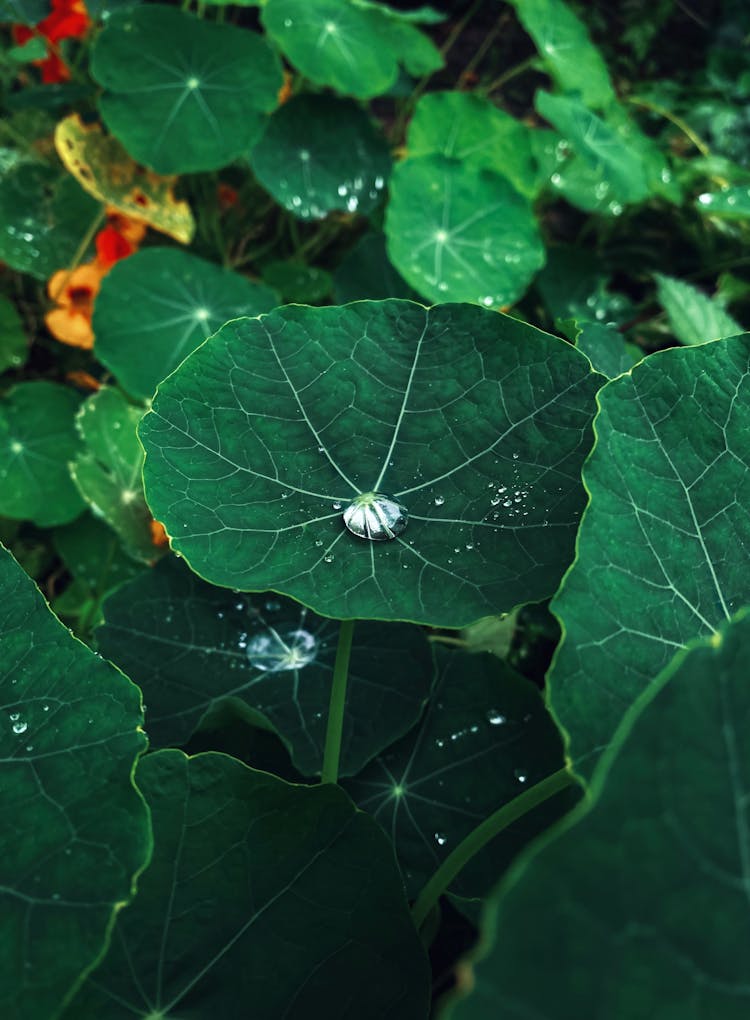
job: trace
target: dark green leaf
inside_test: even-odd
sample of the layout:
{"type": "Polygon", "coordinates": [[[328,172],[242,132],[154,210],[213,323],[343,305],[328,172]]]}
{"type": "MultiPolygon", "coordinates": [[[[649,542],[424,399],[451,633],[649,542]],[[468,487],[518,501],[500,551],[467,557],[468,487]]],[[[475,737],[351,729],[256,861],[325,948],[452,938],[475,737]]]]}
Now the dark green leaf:
{"type": "Polygon", "coordinates": [[[296,303],[316,303],[323,300],[330,292],[333,282],[330,273],[320,268],[293,261],[274,261],[263,266],[262,275],[264,282],[280,294],[284,300],[296,303]]]}
{"type": "Polygon", "coordinates": [[[34,25],[45,18],[50,9],[48,0],[0,0],[0,21],[19,23],[27,25],[34,25]]]}
{"type": "Polygon", "coordinates": [[[633,365],[634,361],[628,351],[622,334],[610,326],[589,322],[582,322],[575,342],[578,349],[588,357],[596,371],[611,379],[629,370],[633,365]]]}
{"type": "Polygon", "coordinates": [[[412,303],[393,300],[327,308],[289,306],[261,317],[229,323],[163,383],[139,430],[146,450],[145,479],[149,504],[193,569],[214,583],[241,590],[279,590],[321,613],[339,618],[401,619],[454,628],[552,592],[569,560],[583,496],[578,473],[590,443],[589,425],[599,377],[591,374],[586,360],[569,345],[520,322],[473,306],[442,305],[430,310],[412,303]],[[353,498],[381,491],[407,505],[407,531],[390,541],[369,541],[346,530],[341,515],[353,498]]]}
{"type": "Polygon", "coordinates": [[[419,299],[419,295],[406,283],[388,259],[384,235],[371,233],[364,235],[345,257],[335,274],[334,291],[336,302],[342,304],[357,300],[395,298],[419,299]]]}
{"type": "Polygon", "coordinates": [[[743,332],[742,328],[720,303],[711,299],[696,287],[673,277],[656,273],[658,299],[667,313],[670,325],[676,338],[684,344],[700,344],[710,340],[734,336],[743,332]]]}
{"type": "Polygon", "coordinates": [[[18,368],[24,364],[28,355],[28,345],[23,324],[14,304],[8,298],[0,297],[0,373],[10,368],[18,368]]]}

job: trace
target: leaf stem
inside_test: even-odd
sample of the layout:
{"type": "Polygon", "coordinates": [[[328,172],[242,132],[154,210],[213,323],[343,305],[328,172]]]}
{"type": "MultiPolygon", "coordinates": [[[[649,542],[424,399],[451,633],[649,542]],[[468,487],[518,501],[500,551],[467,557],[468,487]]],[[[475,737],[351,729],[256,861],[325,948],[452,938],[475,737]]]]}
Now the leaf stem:
{"type": "Polygon", "coordinates": [[[61,281],[54,294],[50,294],[51,299],[54,301],[63,293],[74,271],[78,267],[86,253],[89,246],[106,216],[106,206],[102,204],[78,246],[71,262],[68,267],[65,275],[61,281]]]}
{"type": "Polygon", "coordinates": [[[349,664],[354,628],[354,620],[342,620],[340,624],[339,636],[330,697],[321,781],[323,783],[337,783],[338,774],[343,727],[349,664]]]}
{"type": "Polygon", "coordinates": [[[537,67],[539,64],[539,55],[535,53],[517,64],[511,67],[505,71],[485,87],[478,88],[477,92],[488,96],[495,91],[505,85],[508,81],[530,69],[537,67]]]}
{"type": "Polygon", "coordinates": [[[567,769],[563,768],[549,776],[494,812],[466,836],[444,860],[422,889],[412,909],[412,915],[416,928],[420,929],[437,902],[469,860],[474,856],[494,837],[514,822],[545,801],[575,783],[575,779],[567,769]]]}
{"type": "Polygon", "coordinates": [[[710,148],[697,134],[684,119],[659,104],[632,95],[627,101],[633,105],[639,106],[650,111],[667,120],[680,130],[690,141],[697,150],[705,157],[710,156],[710,148]]]}

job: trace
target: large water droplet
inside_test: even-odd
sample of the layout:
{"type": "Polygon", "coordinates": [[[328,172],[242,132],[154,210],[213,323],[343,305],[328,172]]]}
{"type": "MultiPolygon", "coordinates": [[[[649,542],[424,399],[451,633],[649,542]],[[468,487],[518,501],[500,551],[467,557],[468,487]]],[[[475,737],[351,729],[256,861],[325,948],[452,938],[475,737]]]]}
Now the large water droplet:
{"type": "Polygon", "coordinates": [[[248,642],[246,653],[251,665],[263,672],[276,672],[300,669],[314,661],[318,648],[318,640],[309,632],[299,627],[291,630],[279,631],[271,629],[257,634],[248,642]]]}
{"type": "Polygon", "coordinates": [[[344,522],[348,530],[358,537],[378,541],[394,539],[406,529],[408,518],[407,510],[393,499],[381,493],[368,492],[356,497],[349,505],[343,515],[344,522]]]}
{"type": "Polygon", "coordinates": [[[27,731],[28,726],[27,722],[23,721],[18,721],[13,724],[12,728],[14,733],[20,735],[27,731]]]}

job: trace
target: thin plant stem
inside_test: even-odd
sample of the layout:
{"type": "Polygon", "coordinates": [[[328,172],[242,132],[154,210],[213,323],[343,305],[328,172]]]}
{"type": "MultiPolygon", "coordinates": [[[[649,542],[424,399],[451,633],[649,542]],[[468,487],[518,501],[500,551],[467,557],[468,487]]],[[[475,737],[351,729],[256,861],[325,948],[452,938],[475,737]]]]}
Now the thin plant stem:
{"type": "Polygon", "coordinates": [[[334,668],[328,715],[323,764],[321,778],[321,783],[337,783],[338,775],[343,727],[349,664],[354,628],[354,620],[343,620],[340,624],[339,636],[334,668]]]}
{"type": "Polygon", "coordinates": [[[509,81],[528,70],[536,67],[539,59],[537,54],[533,54],[524,60],[508,69],[495,79],[486,87],[476,90],[488,96],[503,86],[509,81]]]}
{"type": "Polygon", "coordinates": [[[482,61],[494,43],[497,36],[509,19],[509,13],[506,9],[497,19],[493,27],[457,79],[456,88],[461,89],[468,87],[469,83],[469,78],[482,61]]]}
{"type": "Polygon", "coordinates": [[[83,237],[64,276],[56,290],[50,297],[54,300],[63,292],[71,276],[82,260],[89,246],[106,216],[106,206],[102,204],[97,213],[83,237]]]}
{"type": "Polygon", "coordinates": [[[693,130],[686,121],[666,108],[656,103],[636,97],[629,97],[628,102],[648,110],[666,119],[681,131],[692,143],[704,157],[710,156],[710,148],[693,130]]]}
{"type": "Polygon", "coordinates": [[[539,805],[576,782],[568,769],[561,769],[533,786],[496,811],[469,833],[444,860],[422,889],[412,909],[412,916],[416,927],[420,929],[437,902],[463,868],[489,841],[514,822],[539,805]]]}

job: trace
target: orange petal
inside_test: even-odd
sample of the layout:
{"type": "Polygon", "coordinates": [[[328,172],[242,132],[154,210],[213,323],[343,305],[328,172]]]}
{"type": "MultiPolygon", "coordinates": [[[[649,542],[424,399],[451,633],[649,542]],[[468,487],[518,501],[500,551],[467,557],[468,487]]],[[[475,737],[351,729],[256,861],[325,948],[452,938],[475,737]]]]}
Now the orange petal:
{"type": "Polygon", "coordinates": [[[45,322],[49,331],[57,340],[70,346],[86,349],[92,349],[94,342],[94,336],[89,316],[81,312],[64,308],[57,308],[45,314],[45,322]]]}
{"type": "Polygon", "coordinates": [[[169,539],[163,525],[159,522],[153,519],[150,523],[150,527],[152,542],[154,546],[163,546],[168,544],[169,539]]]}

